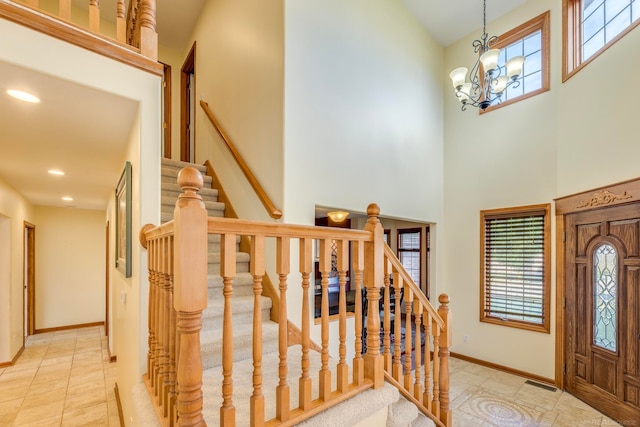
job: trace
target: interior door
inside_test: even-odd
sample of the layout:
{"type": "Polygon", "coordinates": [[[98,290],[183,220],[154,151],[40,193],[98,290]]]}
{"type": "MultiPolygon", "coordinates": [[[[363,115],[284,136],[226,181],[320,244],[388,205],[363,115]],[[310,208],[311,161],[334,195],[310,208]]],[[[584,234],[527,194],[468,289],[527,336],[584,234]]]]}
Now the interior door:
{"type": "Polygon", "coordinates": [[[622,423],[640,420],[640,203],[604,208],[566,215],[565,220],[566,240],[565,259],[566,282],[565,335],[566,369],[565,385],[568,391],[610,417],[622,423]]]}

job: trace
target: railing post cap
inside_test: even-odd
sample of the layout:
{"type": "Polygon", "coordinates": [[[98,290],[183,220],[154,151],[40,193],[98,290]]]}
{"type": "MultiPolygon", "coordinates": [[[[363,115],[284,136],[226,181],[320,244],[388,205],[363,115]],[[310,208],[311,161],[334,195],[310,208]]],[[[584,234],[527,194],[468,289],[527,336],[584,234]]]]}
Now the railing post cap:
{"type": "Polygon", "coordinates": [[[198,192],[203,186],[203,179],[202,175],[199,170],[191,166],[187,166],[179,171],[177,179],[178,184],[182,189],[183,191],[192,190],[198,192]]]}
{"type": "Polygon", "coordinates": [[[139,233],[139,239],[141,246],[145,249],[147,249],[148,244],[147,246],[146,232],[156,227],[152,224],[146,224],[146,225],[142,227],[139,233]]]}
{"type": "Polygon", "coordinates": [[[378,217],[380,213],[380,208],[376,203],[372,203],[368,205],[367,210],[367,215],[371,217],[378,217]]]}

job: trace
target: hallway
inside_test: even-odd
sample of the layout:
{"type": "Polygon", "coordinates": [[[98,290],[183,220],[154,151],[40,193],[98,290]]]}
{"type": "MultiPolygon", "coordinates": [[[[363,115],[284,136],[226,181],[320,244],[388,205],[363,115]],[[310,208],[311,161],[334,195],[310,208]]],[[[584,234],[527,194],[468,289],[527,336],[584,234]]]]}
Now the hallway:
{"type": "Polygon", "coordinates": [[[120,426],[114,388],[116,377],[116,363],[110,363],[103,327],[88,327],[33,335],[28,338],[24,351],[14,366],[0,369],[0,426],[92,426],[120,426]]]}

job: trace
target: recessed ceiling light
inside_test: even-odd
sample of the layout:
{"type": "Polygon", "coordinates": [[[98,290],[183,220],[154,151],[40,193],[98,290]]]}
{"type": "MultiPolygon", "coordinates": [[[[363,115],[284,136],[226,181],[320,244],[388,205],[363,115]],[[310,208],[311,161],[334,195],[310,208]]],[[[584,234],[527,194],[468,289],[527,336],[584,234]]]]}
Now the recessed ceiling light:
{"type": "Polygon", "coordinates": [[[63,198],[62,196],[62,200],[67,201],[73,201],[73,198],[68,196],[64,196],[63,198]]]}
{"type": "Polygon", "coordinates": [[[17,99],[30,103],[39,103],[40,99],[34,95],[20,90],[9,89],[11,90],[7,90],[7,94],[17,99]]]}
{"type": "Polygon", "coordinates": [[[64,172],[59,170],[52,169],[47,171],[49,172],[47,173],[54,175],[56,175],[61,176],[66,174],[64,172]]]}

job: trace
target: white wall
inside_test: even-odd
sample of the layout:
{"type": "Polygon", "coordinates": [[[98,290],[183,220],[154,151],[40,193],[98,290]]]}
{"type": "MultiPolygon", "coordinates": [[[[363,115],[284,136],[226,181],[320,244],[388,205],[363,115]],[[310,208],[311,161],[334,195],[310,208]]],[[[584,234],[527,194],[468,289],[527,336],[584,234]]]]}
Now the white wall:
{"type": "MultiPolygon", "coordinates": [[[[220,0],[206,3],[181,60],[185,59],[195,39],[197,43],[195,60],[197,101],[196,112],[196,162],[211,161],[240,217],[246,219],[270,220],[268,215],[208,120],[199,104],[199,100],[205,100],[275,205],[282,210],[283,202],[283,99],[284,25],[283,0],[265,2],[257,0],[220,0]]],[[[179,73],[182,62],[173,68],[179,73]]],[[[179,126],[177,115],[174,125],[179,126]]]]}
{"type": "Polygon", "coordinates": [[[35,211],[36,233],[36,283],[35,308],[36,330],[105,321],[105,230],[104,211],[36,206],[35,211]]]}
{"type": "Polygon", "coordinates": [[[11,361],[23,345],[23,286],[24,220],[35,224],[33,206],[0,178],[0,303],[0,364],[11,361]]]}
{"type": "MultiPolygon", "coordinates": [[[[425,222],[438,222],[442,219],[443,187],[443,157],[442,72],[443,50],[399,1],[373,0],[295,0],[286,2],[285,17],[285,187],[284,210],[287,223],[314,224],[315,205],[335,206],[363,213],[370,202],[378,202],[383,215],[425,222]]],[[[290,304],[289,319],[300,319],[301,304],[290,304]]],[[[288,295],[294,302],[298,296],[292,289],[288,295]]],[[[316,326],[313,338],[317,340],[320,332],[316,326]]]]}
{"type": "MultiPolygon", "coordinates": [[[[627,82],[633,80],[633,70],[640,65],[637,47],[640,42],[640,30],[635,30],[565,83],[561,82],[562,3],[548,0],[532,0],[502,18],[487,25],[490,35],[498,35],[546,11],[551,10],[551,91],[480,116],[472,107],[462,113],[448,77],[443,77],[445,114],[445,161],[444,284],[451,297],[454,336],[452,351],[553,379],[555,355],[555,247],[552,247],[552,265],[551,334],[537,333],[479,322],[479,237],[479,210],[551,202],[554,198],[638,176],[637,158],[640,153],[634,123],[640,109],[630,93],[627,82]],[[469,344],[463,343],[463,335],[469,335],[469,344]]],[[[458,66],[471,66],[475,60],[471,43],[481,33],[480,29],[445,49],[445,73],[458,66]]],[[[555,243],[555,221],[551,241],[555,243]]]]}
{"type": "MultiPolygon", "coordinates": [[[[133,246],[132,254],[133,274],[131,278],[124,278],[119,271],[112,269],[111,274],[114,292],[127,291],[127,308],[115,307],[118,327],[117,339],[118,374],[117,381],[127,425],[139,425],[134,418],[131,391],[133,386],[139,382],[146,369],[148,280],[146,274],[146,253],[137,242],[137,236],[141,226],[148,223],[158,224],[160,219],[159,211],[160,197],[160,100],[161,78],[118,62],[4,20],[0,20],[0,38],[13,40],[0,51],[0,59],[110,93],[137,101],[139,105],[137,121],[133,126],[126,155],[122,162],[123,169],[125,160],[131,160],[133,167],[133,216],[132,220],[133,246]]],[[[21,309],[17,317],[20,323],[18,330],[21,335],[21,309]]]]}

